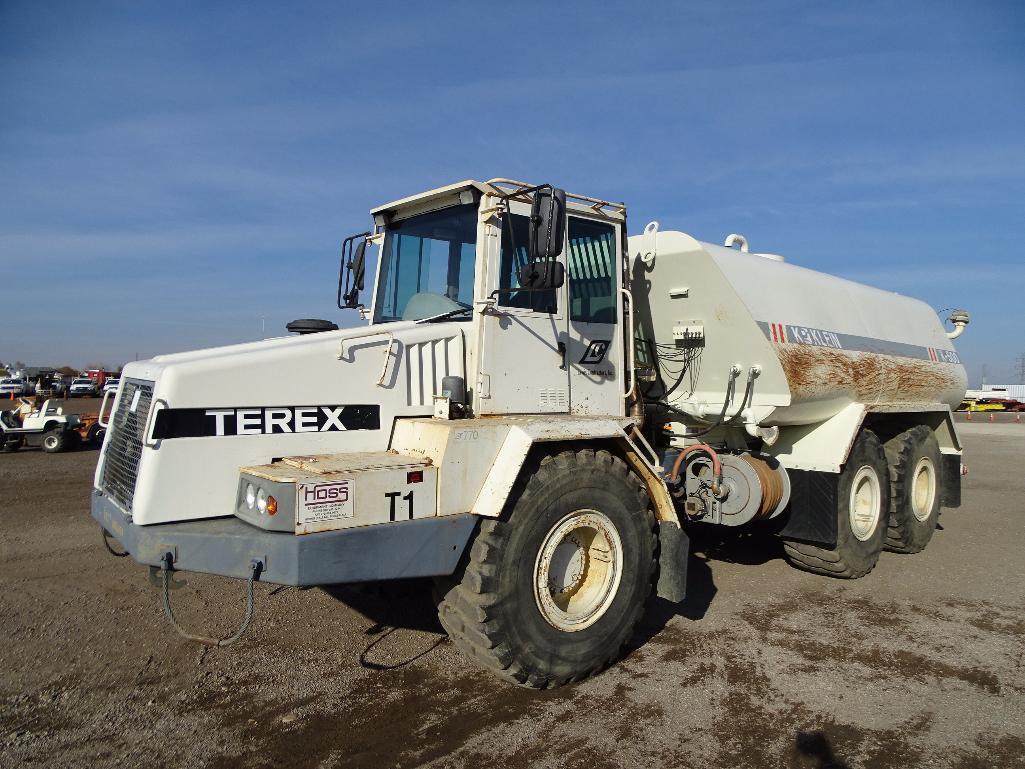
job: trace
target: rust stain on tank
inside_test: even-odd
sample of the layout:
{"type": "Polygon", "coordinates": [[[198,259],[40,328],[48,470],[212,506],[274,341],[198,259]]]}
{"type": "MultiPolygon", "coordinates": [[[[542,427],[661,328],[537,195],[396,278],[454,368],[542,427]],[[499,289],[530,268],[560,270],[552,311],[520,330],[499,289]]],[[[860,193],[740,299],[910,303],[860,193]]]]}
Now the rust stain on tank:
{"type": "Polygon", "coordinates": [[[924,401],[933,402],[947,400],[947,394],[965,389],[960,367],[949,364],[880,354],[840,350],[796,344],[777,344],[776,350],[794,400],[812,400],[845,394],[855,401],[870,404],[924,401]]]}

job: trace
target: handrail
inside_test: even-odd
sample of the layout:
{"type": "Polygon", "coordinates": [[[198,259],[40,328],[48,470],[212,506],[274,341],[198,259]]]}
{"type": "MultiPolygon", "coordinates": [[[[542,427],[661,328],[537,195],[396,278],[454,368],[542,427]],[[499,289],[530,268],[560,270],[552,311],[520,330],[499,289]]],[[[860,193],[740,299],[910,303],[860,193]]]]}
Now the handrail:
{"type": "Polygon", "coordinates": [[[156,447],[160,440],[155,441],[151,441],[151,437],[157,413],[161,404],[166,408],[170,408],[168,402],[162,398],[155,398],[152,402],[147,418],[142,436],[144,446],[152,448],[156,447]]]}
{"type": "Polygon", "coordinates": [[[346,343],[354,340],[358,341],[378,336],[386,337],[381,341],[385,342],[384,359],[381,371],[376,384],[383,387],[388,374],[396,343],[403,344],[415,344],[421,341],[462,336],[462,331],[454,330],[447,336],[438,336],[435,326],[424,325],[412,327],[403,327],[401,339],[396,337],[393,331],[380,329],[368,329],[362,333],[348,337],[340,340],[338,360],[344,360],[347,353],[346,343]]]}
{"type": "Polygon", "coordinates": [[[393,335],[390,335],[387,344],[384,354],[384,361],[381,373],[376,383],[379,387],[383,385],[386,377],[391,359],[392,350],[394,342],[396,341],[393,335]]]}
{"type": "Polygon", "coordinates": [[[117,393],[113,391],[105,391],[101,403],[98,415],[97,416],[97,423],[105,429],[109,427],[109,422],[104,422],[103,420],[104,410],[106,406],[108,398],[113,394],[117,393]]]}
{"type": "MultiPolygon", "coordinates": [[[[608,201],[588,196],[566,192],[567,199],[572,199],[585,203],[589,203],[591,208],[597,212],[601,212],[602,208],[609,208],[618,213],[626,214],[626,203],[608,201]]],[[[493,178],[484,183],[497,189],[500,187],[511,187],[523,190],[531,189],[537,186],[520,181],[502,178],[493,178]]]]}
{"type": "Polygon", "coordinates": [[[353,335],[347,336],[340,340],[338,358],[340,360],[344,359],[346,352],[345,347],[347,342],[359,339],[360,340],[379,335],[385,335],[394,338],[393,332],[389,330],[378,329],[371,327],[364,331],[353,335]]]}
{"type": "Polygon", "coordinates": [[[620,288],[621,293],[625,296],[629,303],[629,310],[625,313],[627,322],[627,337],[624,341],[625,355],[629,371],[629,386],[627,390],[623,395],[624,400],[628,399],[633,393],[636,387],[636,369],[634,361],[634,337],[633,306],[632,294],[629,289],[624,288],[620,288]]]}

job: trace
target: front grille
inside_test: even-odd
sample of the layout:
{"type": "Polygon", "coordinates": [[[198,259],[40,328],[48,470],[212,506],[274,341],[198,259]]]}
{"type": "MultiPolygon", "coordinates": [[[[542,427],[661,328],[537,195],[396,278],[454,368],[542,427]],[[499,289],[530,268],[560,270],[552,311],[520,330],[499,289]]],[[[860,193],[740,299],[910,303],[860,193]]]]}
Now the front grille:
{"type": "Polygon", "coordinates": [[[147,423],[152,401],[153,383],[136,380],[124,380],[117,408],[111,418],[100,488],[109,495],[127,512],[131,511],[147,423]]]}

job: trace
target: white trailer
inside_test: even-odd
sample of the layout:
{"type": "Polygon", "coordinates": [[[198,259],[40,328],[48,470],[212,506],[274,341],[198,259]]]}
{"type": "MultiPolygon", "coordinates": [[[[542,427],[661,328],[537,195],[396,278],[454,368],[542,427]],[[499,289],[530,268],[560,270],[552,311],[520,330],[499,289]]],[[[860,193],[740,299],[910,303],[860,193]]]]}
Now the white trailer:
{"type": "Polygon", "coordinates": [[[776,256],[751,254],[739,235],[727,240],[742,250],[706,244],[651,223],[639,236],[627,238],[625,205],[498,178],[462,182],[377,207],[371,230],[344,241],[337,305],[359,310],[367,325],[339,330],[331,321],[303,320],[288,325],[298,336],[164,356],[127,365],[112,407],[92,498],[92,515],[137,561],[163,570],[165,611],[172,617],[166,589],[172,570],[190,570],[248,579],[293,586],[418,577],[437,579],[441,623],[471,658],[514,682],[535,687],[554,686],[595,673],[616,659],[653,591],[673,601],[683,600],[691,525],[761,525],[782,539],[795,566],[838,577],[868,574],[883,549],[914,553],[928,544],[942,506],[959,505],[961,450],[949,412],[965,390],[965,372],[950,341],[967,323],[967,313],[955,313],[949,334],[931,309],[917,301],[793,266],[776,256]],[[366,249],[378,249],[376,279],[365,291],[366,249]]]}

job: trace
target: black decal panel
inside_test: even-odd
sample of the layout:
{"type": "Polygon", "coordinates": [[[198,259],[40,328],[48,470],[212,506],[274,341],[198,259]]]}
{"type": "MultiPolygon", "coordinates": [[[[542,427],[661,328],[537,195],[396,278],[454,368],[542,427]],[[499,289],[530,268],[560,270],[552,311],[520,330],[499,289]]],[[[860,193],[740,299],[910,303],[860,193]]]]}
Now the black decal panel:
{"type": "Polygon", "coordinates": [[[611,340],[592,340],[589,344],[583,356],[579,364],[594,365],[601,363],[604,359],[611,345],[611,340]]]}
{"type": "Polygon", "coordinates": [[[380,429],[380,407],[376,405],[314,405],[308,406],[229,407],[159,409],[155,417],[152,438],[156,440],[180,438],[340,431],[380,429]]]}

